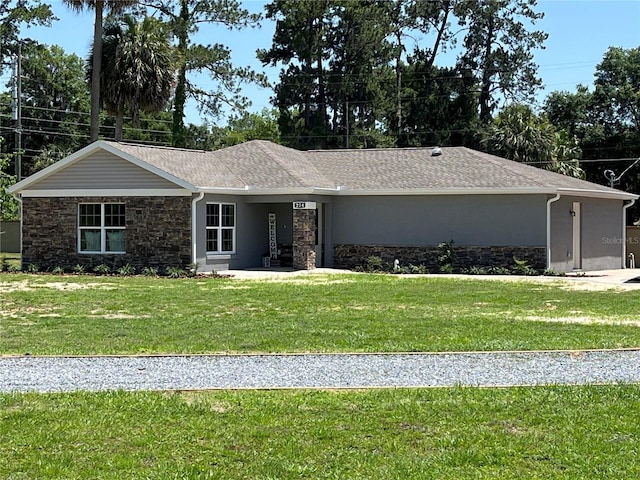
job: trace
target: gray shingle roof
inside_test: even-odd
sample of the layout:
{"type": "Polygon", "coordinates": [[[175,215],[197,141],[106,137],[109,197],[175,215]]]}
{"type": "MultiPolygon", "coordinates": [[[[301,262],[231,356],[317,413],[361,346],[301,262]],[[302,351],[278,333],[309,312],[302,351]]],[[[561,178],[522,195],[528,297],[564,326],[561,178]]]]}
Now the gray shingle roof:
{"type": "Polygon", "coordinates": [[[562,175],[463,147],[443,147],[441,156],[432,156],[431,148],[412,148],[299,151],[267,141],[255,140],[224,149],[208,152],[110,142],[105,143],[174,176],[202,189],[226,188],[290,189],[297,188],[340,189],[356,193],[363,190],[368,192],[401,190],[442,191],[450,190],[473,191],[515,190],[548,192],[563,189],[590,191],[595,193],[625,195],[625,193],[611,188],[562,175]]]}

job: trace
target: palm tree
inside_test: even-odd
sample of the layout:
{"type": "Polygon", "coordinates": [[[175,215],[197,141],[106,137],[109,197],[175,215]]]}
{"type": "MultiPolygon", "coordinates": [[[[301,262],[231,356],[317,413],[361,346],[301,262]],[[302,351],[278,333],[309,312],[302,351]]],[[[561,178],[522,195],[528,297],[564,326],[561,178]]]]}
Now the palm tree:
{"type": "MultiPolygon", "coordinates": [[[[115,139],[119,141],[122,137],[124,114],[131,115],[134,126],[138,125],[140,111],[156,114],[166,106],[172,95],[175,83],[174,77],[175,65],[167,28],[165,24],[151,17],[147,17],[139,23],[131,16],[127,15],[120,18],[109,17],[105,24],[102,41],[102,71],[100,77],[100,97],[108,112],[116,117],[115,139]]],[[[87,74],[93,78],[93,71],[90,65],[87,74]]]]}
{"type": "Polygon", "coordinates": [[[92,142],[98,140],[99,130],[100,93],[99,88],[100,84],[99,77],[101,71],[102,49],[102,45],[103,15],[105,10],[114,13],[120,12],[130,6],[137,4],[139,0],[63,0],[64,3],[72,9],[78,12],[82,11],[86,9],[95,11],[93,47],[93,57],[92,70],[93,72],[91,94],[91,107],[90,138],[92,142]]]}

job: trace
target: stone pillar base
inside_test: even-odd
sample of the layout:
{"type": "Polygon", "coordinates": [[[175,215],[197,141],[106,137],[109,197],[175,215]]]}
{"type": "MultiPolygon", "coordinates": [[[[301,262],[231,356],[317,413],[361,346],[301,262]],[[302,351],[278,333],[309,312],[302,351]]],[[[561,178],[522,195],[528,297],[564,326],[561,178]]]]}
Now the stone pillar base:
{"type": "Polygon", "coordinates": [[[311,270],[315,268],[316,260],[315,243],[316,209],[298,209],[294,208],[293,213],[293,268],[304,270],[311,270]]]}

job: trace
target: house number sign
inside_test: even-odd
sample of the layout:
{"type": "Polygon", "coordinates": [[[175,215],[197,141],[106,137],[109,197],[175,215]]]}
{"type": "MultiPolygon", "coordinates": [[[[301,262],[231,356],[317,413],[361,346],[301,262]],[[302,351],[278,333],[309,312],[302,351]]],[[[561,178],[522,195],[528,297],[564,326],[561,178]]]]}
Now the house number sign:
{"type": "Polygon", "coordinates": [[[270,258],[275,259],[277,258],[277,250],[276,227],[276,213],[269,213],[268,216],[269,245],[269,250],[270,258]]]}
{"type": "Polygon", "coordinates": [[[296,209],[316,209],[316,202],[293,202],[293,208],[296,209]]]}

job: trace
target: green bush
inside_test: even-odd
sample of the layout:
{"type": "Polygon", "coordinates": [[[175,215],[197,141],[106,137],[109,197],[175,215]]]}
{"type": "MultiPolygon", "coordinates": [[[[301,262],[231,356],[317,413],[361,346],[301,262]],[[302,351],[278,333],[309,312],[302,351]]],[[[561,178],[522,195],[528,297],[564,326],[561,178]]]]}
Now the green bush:
{"type": "Polygon", "coordinates": [[[440,268],[441,273],[453,273],[453,246],[455,242],[452,238],[451,240],[439,243],[437,247],[437,261],[440,268]]]}
{"type": "Polygon", "coordinates": [[[153,277],[158,276],[159,272],[158,268],[154,267],[144,267],[141,271],[142,275],[147,276],[151,276],[153,277]]]}
{"type": "Polygon", "coordinates": [[[135,267],[128,263],[119,268],[118,270],[118,274],[122,276],[128,276],[135,275],[136,271],[135,267]]]}
{"type": "Polygon", "coordinates": [[[529,276],[538,275],[538,271],[530,266],[527,260],[521,259],[514,257],[514,265],[512,268],[512,272],[519,275],[527,275],[529,276]]]}
{"type": "Polygon", "coordinates": [[[170,278],[180,278],[186,276],[188,272],[183,268],[174,266],[170,266],[166,268],[166,275],[170,278]]]}
{"type": "Polygon", "coordinates": [[[104,264],[100,264],[93,268],[93,272],[100,275],[107,275],[111,273],[111,269],[108,265],[104,264]]]}

